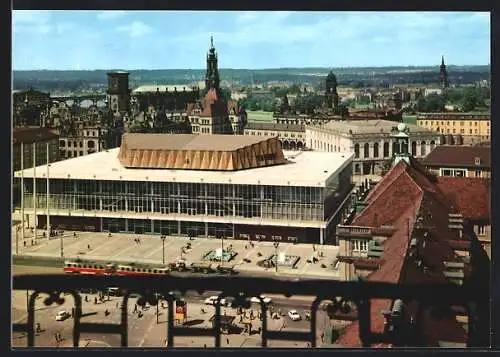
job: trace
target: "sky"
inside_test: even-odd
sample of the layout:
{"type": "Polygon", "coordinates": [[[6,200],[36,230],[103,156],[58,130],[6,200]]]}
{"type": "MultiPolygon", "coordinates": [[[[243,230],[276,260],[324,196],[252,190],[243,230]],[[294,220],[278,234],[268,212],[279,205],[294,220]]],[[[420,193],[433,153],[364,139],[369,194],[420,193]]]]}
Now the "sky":
{"type": "Polygon", "coordinates": [[[428,66],[439,65],[443,54],[448,65],[488,65],[490,61],[490,14],[486,12],[366,12],[212,11],[27,11],[15,10],[13,14],[13,70],[53,69],[62,70],[122,69],[201,69],[205,67],[205,58],[212,35],[219,57],[219,68],[255,69],[293,67],[330,67],[428,66]]]}

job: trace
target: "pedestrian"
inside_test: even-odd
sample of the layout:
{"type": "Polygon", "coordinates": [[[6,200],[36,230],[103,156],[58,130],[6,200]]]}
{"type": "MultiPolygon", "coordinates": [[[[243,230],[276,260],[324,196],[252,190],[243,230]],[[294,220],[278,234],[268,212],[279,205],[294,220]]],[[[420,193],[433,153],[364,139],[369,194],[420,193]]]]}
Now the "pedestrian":
{"type": "Polygon", "coordinates": [[[227,338],[226,341],[229,346],[229,338],[227,338]]]}
{"type": "Polygon", "coordinates": [[[207,348],[207,346],[208,345],[204,344],[204,348],[207,348]]]}
{"type": "Polygon", "coordinates": [[[63,341],[62,340],[62,338],[61,333],[57,333],[58,341],[59,342],[63,341]]]}
{"type": "Polygon", "coordinates": [[[58,334],[56,333],[54,333],[54,337],[57,344],[59,342],[58,338],[58,334]]]}
{"type": "Polygon", "coordinates": [[[23,241],[24,245],[25,248],[26,246],[26,241],[23,241]]]}
{"type": "Polygon", "coordinates": [[[71,310],[71,317],[74,317],[75,313],[75,309],[74,306],[71,310]]]}
{"type": "Polygon", "coordinates": [[[77,236],[76,232],[73,233],[74,238],[78,237],[77,236]]]}
{"type": "Polygon", "coordinates": [[[89,296],[85,295],[85,302],[88,302],[88,297],[89,296]]]}
{"type": "Polygon", "coordinates": [[[98,303],[97,298],[98,297],[95,297],[94,302],[94,304],[97,304],[98,303]]]}
{"type": "Polygon", "coordinates": [[[137,304],[135,304],[134,307],[134,312],[133,310],[134,313],[137,312],[137,304]]]}
{"type": "Polygon", "coordinates": [[[90,244],[88,244],[87,248],[88,246],[88,250],[90,250],[90,244]]]}

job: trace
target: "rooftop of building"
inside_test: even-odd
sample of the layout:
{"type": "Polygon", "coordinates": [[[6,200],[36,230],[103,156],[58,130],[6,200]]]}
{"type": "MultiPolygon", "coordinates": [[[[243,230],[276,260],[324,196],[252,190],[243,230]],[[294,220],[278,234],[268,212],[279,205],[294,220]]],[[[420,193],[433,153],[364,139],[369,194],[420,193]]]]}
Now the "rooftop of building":
{"type": "Polygon", "coordinates": [[[152,134],[130,133],[125,133],[122,138],[122,142],[127,146],[127,149],[136,150],[184,150],[188,151],[197,150],[220,151],[234,151],[266,140],[266,138],[252,136],[234,135],[208,135],[186,134],[152,134]]]}
{"type": "Polygon", "coordinates": [[[254,122],[250,122],[246,125],[245,130],[272,130],[277,131],[298,132],[305,132],[305,125],[299,124],[274,123],[254,122]]]}
{"type": "MultiPolygon", "coordinates": [[[[449,214],[462,213],[463,208],[450,198],[450,192],[461,191],[453,182],[445,180],[441,181],[410,157],[410,164],[402,160],[390,170],[367,196],[367,207],[353,219],[352,226],[377,228],[383,226],[391,226],[394,230],[391,236],[381,243],[383,249],[382,262],[377,270],[368,276],[369,281],[416,284],[422,283],[441,284],[451,284],[444,275],[444,262],[460,261],[449,242],[471,239],[465,235],[460,238],[458,231],[449,228],[449,214]],[[430,235],[425,246],[420,245],[417,256],[422,258],[422,264],[418,266],[416,258],[408,258],[411,239],[416,238],[417,242],[426,237],[418,227],[433,227],[426,232],[430,235]]],[[[445,318],[438,321],[431,317],[424,322],[426,346],[438,346],[439,341],[463,343],[467,337],[465,331],[454,318],[445,318]],[[431,319],[433,323],[439,324],[440,329],[436,330],[429,325],[431,319]]],[[[391,309],[392,300],[373,299],[371,306],[371,331],[383,333],[385,325],[385,320],[382,311],[391,309]]],[[[361,345],[359,338],[359,323],[354,321],[336,343],[352,347],[361,345]]],[[[411,305],[407,308],[412,309],[411,305]]]]}
{"type": "MultiPolygon", "coordinates": [[[[380,134],[378,133],[386,134],[391,133],[397,127],[397,123],[393,121],[385,120],[335,120],[324,124],[320,128],[346,135],[367,134],[380,134]]],[[[427,133],[437,136],[440,135],[425,128],[412,124],[406,124],[406,125],[411,133],[427,133]]],[[[316,130],[316,127],[306,127],[312,130],[316,130]]]]}
{"type": "Polygon", "coordinates": [[[458,120],[463,119],[468,120],[472,119],[477,120],[491,120],[491,112],[442,112],[440,113],[417,113],[417,119],[422,120],[433,118],[458,120]]]}
{"type": "Polygon", "coordinates": [[[25,144],[56,139],[60,136],[55,133],[47,128],[34,127],[32,128],[14,128],[12,134],[13,140],[13,144],[21,143],[22,142],[25,144]]]}
{"type": "Polygon", "coordinates": [[[163,92],[176,92],[174,91],[183,92],[191,92],[195,90],[191,86],[187,85],[162,84],[154,85],[156,84],[152,84],[150,85],[143,85],[138,87],[131,92],[134,94],[144,93],[163,92]]]}
{"type": "Polygon", "coordinates": [[[468,167],[473,168],[475,167],[480,168],[491,168],[491,147],[481,146],[469,146],[447,145],[439,145],[432,151],[421,161],[423,165],[430,166],[468,167]]]}
{"type": "MultiPolygon", "coordinates": [[[[177,182],[225,184],[285,186],[318,187],[325,187],[328,180],[346,167],[352,160],[353,154],[349,153],[314,152],[301,152],[293,151],[284,153],[287,160],[286,164],[236,171],[171,170],[145,169],[131,169],[123,167],[118,158],[119,148],[109,150],[52,163],[50,167],[50,178],[59,179],[113,180],[168,182],[177,182]]],[[[36,169],[40,174],[41,179],[46,172],[46,166],[42,165],[36,169]]],[[[33,169],[25,169],[23,177],[33,177],[33,169]]],[[[15,173],[16,177],[21,177],[21,171],[15,173]]]]}

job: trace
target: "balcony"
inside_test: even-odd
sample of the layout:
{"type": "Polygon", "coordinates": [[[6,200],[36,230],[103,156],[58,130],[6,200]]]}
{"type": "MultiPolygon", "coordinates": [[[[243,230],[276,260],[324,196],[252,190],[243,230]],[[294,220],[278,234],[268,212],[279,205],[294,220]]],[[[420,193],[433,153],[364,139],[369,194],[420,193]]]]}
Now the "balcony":
{"type": "Polygon", "coordinates": [[[174,336],[208,336],[214,339],[215,348],[221,347],[224,332],[222,328],[227,316],[221,314],[221,307],[216,304],[212,328],[187,327],[177,322],[175,303],[177,298],[171,291],[177,291],[184,295],[187,291],[221,291],[219,299],[226,298],[232,307],[249,308],[250,297],[262,294],[282,294],[288,297],[297,295],[311,297],[309,331],[274,331],[269,329],[268,305],[260,304],[262,326],[259,332],[260,346],[267,347],[270,340],[279,340],[307,342],[310,347],[317,347],[321,343],[316,326],[324,301],[330,301],[329,310],[330,319],[343,314],[349,316],[349,320],[357,320],[359,324],[359,339],[364,347],[387,346],[427,346],[421,335],[425,324],[422,312],[432,310],[443,311],[443,307],[450,307],[450,311],[457,306],[461,306],[466,321],[467,347],[484,345],[484,330],[478,328],[476,307],[480,298],[477,289],[468,289],[460,286],[410,285],[405,286],[365,281],[340,282],[323,280],[287,281],[267,278],[235,277],[190,277],[162,276],[146,278],[136,277],[67,275],[56,274],[52,275],[18,275],[13,277],[13,291],[35,291],[27,296],[27,323],[13,323],[13,332],[27,334],[27,347],[35,347],[38,334],[34,326],[39,322],[45,325],[46,321],[37,321],[35,303],[38,295],[49,296],[42,302],[46,305],[61,304],[70,296],[74,301],[71,345],[78,348],[82,333],[118,334],[121,347],[129,347],[129,314],[128,305],[132,295],[140,295],[136,303],[141,306],[148,304],[158,309],[158,295],[166,302],[164,330],[165,343],[157,347],[174,348],[174,336]],[[372,331],[373,310],[371,306],[373,299],[402,300],[408,305],[418,306],[412,325],[412,332],[398,333],[386,328],[381,331],[372,331]],[[88,323],[82,311],[82,290],[91,289],[106,291],[110,286],[119,288],[125,293],[121,298],[121,307],[116,303],[120,318],[118,323],[88,323]]]}

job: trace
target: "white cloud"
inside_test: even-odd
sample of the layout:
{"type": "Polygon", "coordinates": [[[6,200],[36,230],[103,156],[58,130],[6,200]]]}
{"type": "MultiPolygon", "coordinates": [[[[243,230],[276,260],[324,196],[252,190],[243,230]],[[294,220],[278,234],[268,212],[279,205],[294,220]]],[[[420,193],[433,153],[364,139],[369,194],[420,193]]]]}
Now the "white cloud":
{"type": "Polygon", "coordinates": [[[124,32],[128,34],[129,36],[133,38],[140,37],[147,34],[152,32],[153,29],[151,27],[140,21],[134,21],[132,24],[118,27],[118,31],[124,32]]]}
{"type": "Polygon", "coordinates": [[[257,20],[259,16],[259,12],[255,11],[246,11],[242,13],[237,15],[235,19],[236,22],[239,23],[246,23],[251,22],[257,20]]]}
{"type": "Polygon", "coordinates": [[[127,12],[122,10],[118,10],[112,11],[114,10],[110,10],[108,11],[103,11],[98,14],[97,15],[97,19],[102,20],[106,20],[115,19],[124,16],[126,13],[127,12]]]}

